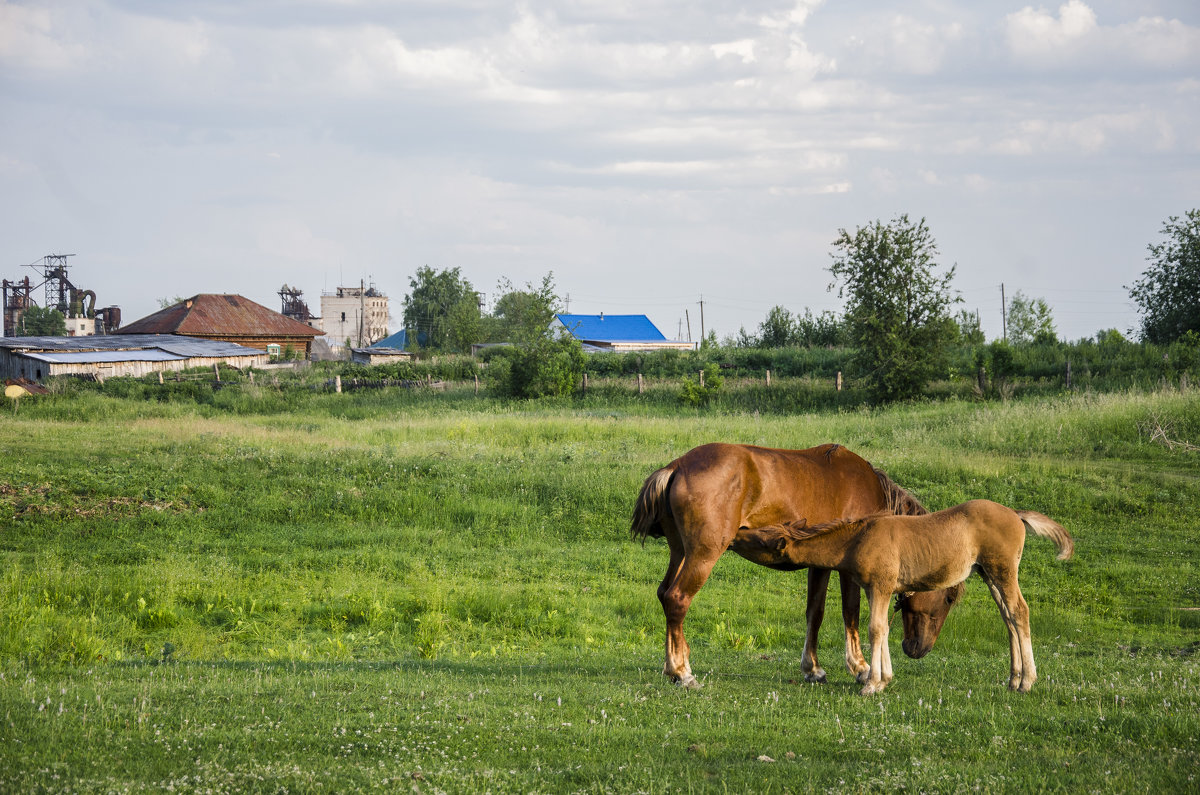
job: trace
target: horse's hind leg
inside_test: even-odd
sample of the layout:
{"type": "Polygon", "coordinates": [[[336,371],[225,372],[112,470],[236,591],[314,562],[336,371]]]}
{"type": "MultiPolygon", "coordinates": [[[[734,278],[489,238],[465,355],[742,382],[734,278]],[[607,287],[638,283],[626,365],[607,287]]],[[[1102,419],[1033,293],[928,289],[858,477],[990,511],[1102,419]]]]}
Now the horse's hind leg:
{"type": "Polygon", "coordinates": [[[706,581],[723,549],[714,552],[702,548],[685,551],[681,541],[668,535],[671,552],[671,560],[667,573],[659,589],[659,597],[666,619],[666,648],[664,674],[685,688],[699,688],[700,684],[692,674],[689,657],[690,650],[683,631],[683,623],[693,598],[706,581]]]}
{"type": "MultiPolygon", "coordinates": [[[[667,532],[667,539],[670,552],[670,557],[665,575],[657,590],[658,599],[663,608],[666,619],[664,674],[675,681],[685,684],[684,677],[691,678],[690,667],[688,663],[689,649],[682,631],[682,614],[677,617],[678,624],[673,626],[672,615],[676,610],[673,599],[668,601],[667,593],[679,575],[684,559],[684,552],[677,534],[667,532]]],[[[686,614],[686,606],[682,612],[686,614]]]]}

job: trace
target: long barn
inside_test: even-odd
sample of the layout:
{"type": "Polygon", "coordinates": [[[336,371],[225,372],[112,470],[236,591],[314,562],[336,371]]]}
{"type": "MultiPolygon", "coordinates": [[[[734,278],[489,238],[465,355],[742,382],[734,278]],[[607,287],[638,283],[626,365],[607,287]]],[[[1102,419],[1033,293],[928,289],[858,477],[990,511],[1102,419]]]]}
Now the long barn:
{"type": "Polygon", "coordinates": [[[19,379],[43,383],[50,376],[71,375],[98,378],[129,376],[138,377],[157,372],[171,372],[223,364],[241,369],[269,364],[271,356],[265,351],[228,342],[162,334],[133,334],[77,337],[16,337],[0,338],[0,380],[19,379]]]}

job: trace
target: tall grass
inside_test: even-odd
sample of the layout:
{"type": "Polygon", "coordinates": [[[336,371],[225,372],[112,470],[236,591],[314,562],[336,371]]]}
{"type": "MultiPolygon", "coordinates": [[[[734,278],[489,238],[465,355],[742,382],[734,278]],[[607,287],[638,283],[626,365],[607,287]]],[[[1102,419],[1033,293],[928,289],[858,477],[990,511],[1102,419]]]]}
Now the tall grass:
{"type": "Polygon", "coordinates": [[[210,402],[75,392],[22,403],[0,429],[0,728],[0,779],[15,789],[360,789],[411,786],[449,791],[749,789],[1191,789],[1200,765],[1200,581],[1194,544],[1200,526],[1200,460],[1190,447],[1200,441],[1200,395],[1193,391],[1064,394],[999,402],[948,400],[875,409],[853,405],[820,414],[681,407],[612,388],[571,400],[516,404],[454,391],[295,392],[289,411],[277,408],[275,391],[219,390],[210,402]],[[861,453],[935,509],[979,496],[1049,513],[1076,535],[1077,558],[1060,564],[1045,541],[1029,540],[1022,571],[1041,679],[1028,699],[1006,693],[1007,643],[995,607],[977,582],[951,616],[938,646],[921,662],[895,656],[897,679],[881,699],[861,699],[839,665],[838,601],[832,596],[822,648],[832,684],[822,688],[798,684],[803,579],[724,559],[688,614],[693,663],[709,687],[695,695],[677,691],[661,675],[663,618],[653,593],[666,565],[665,546],[628,540],[628,514],[644,475],[695,445],[713,439],[796,448],[836,440],[861,453]]]}

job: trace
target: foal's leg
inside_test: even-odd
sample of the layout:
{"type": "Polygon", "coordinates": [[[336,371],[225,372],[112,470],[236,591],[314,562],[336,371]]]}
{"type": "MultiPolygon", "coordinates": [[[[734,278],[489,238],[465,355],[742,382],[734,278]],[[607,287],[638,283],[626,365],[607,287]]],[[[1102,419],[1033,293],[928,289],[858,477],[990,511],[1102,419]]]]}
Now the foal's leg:
{"type": "Polygon", "coordinates": [[[871,647],[871,659],[869,677],[861,692],[862,696],[882,692],[892,677],[890,659],[888,651],[888,610],[891,594],[884,589],[877,587],[868,588],[869,620],[869,636],[871,647]]]}
{"type": "Polygon", "coordinates": [[[806,617],[806,631],[801,662],[801,670],[807,682],[822,683],[826,682],[826,672],[820,667],[817,655],[818,632],[823,619],[824,609],[831,570],[814,568],[809,568],[807,572],[806,617]]]}
{"type": "Polygon", "coordinates": [[[1027,693],[1037,677],[1032,655],[1027,604],[1021,594],[1014,572],[1006,570],[989,572],[980,571],[999,609],[1010,638],[1010,672],[1009,689],[1027,693]]]}

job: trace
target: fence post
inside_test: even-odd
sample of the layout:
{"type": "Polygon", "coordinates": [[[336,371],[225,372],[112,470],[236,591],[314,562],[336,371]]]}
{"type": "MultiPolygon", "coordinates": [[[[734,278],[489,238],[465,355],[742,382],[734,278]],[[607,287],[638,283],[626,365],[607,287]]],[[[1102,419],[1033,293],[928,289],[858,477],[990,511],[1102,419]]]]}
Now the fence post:
{"type": "Polygon", "coordinates": [[[583,372],[582,391],[586,393],[588,386],[588,376],[587,372],[583,372]]]}
{"type": "Polygon", "coordinates": [[[474,392],[476,396],[479,392],[479,378],[478,373],[474,373],[474,392]]]}
{"type": "Polygon", "coordinates": [[[986,371],[984,367],[980,366],[977,372],[977,384],[980,392],[983,396],[987,394],[987,382],[986,371]]]}
{"type": "Polygon", "coordinates": [[[1065,371],[1065,386],[1069,392],[1072,388],[1072,371],[1070,359],[1067,359],[1065,371]]]}
{"type": "Polygon", "coordinates": [[[213,369],[216,382],[221,382],[218,365],[214,362],[213,369]]]}
{"type": "Polygon", "coordinates": [[[842,372],[838,371],[836,375],[835,385],[838,392],[842,391],[843,383],[843,379],[842,372]]]}
{"type": "Polygon", "coordinates": [[[702,390],[705,386],[704,371],[700,369],[699,374],[699,385],[702,390]]]}
{"type": "Polygon", "coordinates": [[[342,391],[342,383],[340,375],[335,375],[335,392],[340,394],[342,391]]]}
{"type": "Polygon", "coordinates": [[[768,389],[771,385],[771,372],[768,368],[766,371],[766,386],[768,389]]]}
{"type": "Polygon", "coordinates": [[[158,371],[158,381],[161,386],[164,382],[162,371],[158,371]]]}
{"type": "Polygon", "coordinates": [[[644,390],[643,374],[638,372],[637,376],[638,386],[638,394],[643,394],[644,390]]]}

